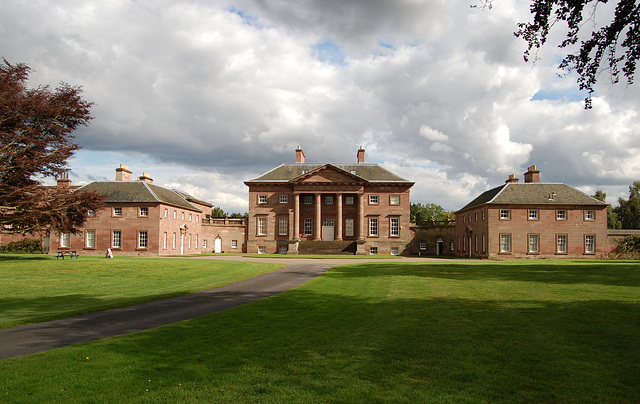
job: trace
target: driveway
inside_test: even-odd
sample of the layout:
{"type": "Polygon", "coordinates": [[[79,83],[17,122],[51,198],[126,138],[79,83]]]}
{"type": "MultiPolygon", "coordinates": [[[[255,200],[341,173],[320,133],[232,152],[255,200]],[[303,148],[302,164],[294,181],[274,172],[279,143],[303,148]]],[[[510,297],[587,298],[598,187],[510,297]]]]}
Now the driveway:
{"type": "Polygon", "coordinates": [[[186,257],[185,259],[201,259],[280,263],[287,266],[279,270],[225,286],[187,295],[157,300],[130,306],[45,322],[0,330],[0,359],[36,353],[60,347],[92,341],[110,337],[132,333],[205,315],[268,297],[301,285],[318,276],[330,268],[337,265],[370,262],[425,262],[433,260],[426,258],[404,258],[385,260],[352,259],[254,258],[235,256],[186,257]]]}

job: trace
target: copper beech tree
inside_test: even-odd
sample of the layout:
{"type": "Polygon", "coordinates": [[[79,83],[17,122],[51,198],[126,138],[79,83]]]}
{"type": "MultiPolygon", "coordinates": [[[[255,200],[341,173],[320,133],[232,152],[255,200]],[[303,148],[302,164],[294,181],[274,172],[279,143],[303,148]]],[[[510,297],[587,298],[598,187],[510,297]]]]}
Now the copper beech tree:
{"type": "Polygon", "coordinates": [[[51,230],[61,232],[76,233],[86,220],[89,211],[99,209],[102,205],[102,197],[96,193],[73,192],[67,187],[44,187],[37,178],[67,178],[67,161],[79,147],[74,141],[72,132],[82,125],[86,126],[91,119],[90,109],[93,104],[82,99],[80,88],[63,83],[53,91],[48,85],[31,89],[26,86],[31,69],[23,64],[12,65],[4,59],[0,66],[0,231],[28,234],[51,230]]]}

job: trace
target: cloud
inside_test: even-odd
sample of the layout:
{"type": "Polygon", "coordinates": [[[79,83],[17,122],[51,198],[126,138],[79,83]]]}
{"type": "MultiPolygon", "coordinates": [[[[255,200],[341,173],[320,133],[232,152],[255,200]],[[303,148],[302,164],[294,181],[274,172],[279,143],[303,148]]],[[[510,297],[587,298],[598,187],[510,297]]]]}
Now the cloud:
{"type": "Polygon", "coordinates": [[[598,86],[593,110],[585,111],[573,77],[558,79],[555,71],[559,56],[554,48],[544,48],[535,67],[522,62],[523,41],[513,36],[517,23],[531,18],[526,3],[507,0],[484,12],[452,1],[380,0],[297,2],[247,0],[210,2],[184,1],[47,2],[36,1],[0,3],[0,48],[11,63],[25,62],[35,70],[31,83],[56,85],[60,81],[83,86],[85,97],[95,103],[91,126],[75,133],[83,149],[78,156],[100,156],[100,165],[79,157],[72,166],[78,181],[111,176],[111,170],[122,162],[152,173],[156,182],[176,185],[229,211],[245,211],[247,193],[242,181],[257,176],[282,163],[294,161],[294,149],[300,144],[310,162],[352,162],[360,144],[367,150],[367,160],[382,163],[416,180],[412,200],[442,204],[448,209],[459,209],[475,194],[502,183],[509,173],[522,173],[530,164],[537,164],[544,180],[591,188],[605,188],[614,195],[640,177],[637,155],[640,148],[637,87],[598,86]]]}

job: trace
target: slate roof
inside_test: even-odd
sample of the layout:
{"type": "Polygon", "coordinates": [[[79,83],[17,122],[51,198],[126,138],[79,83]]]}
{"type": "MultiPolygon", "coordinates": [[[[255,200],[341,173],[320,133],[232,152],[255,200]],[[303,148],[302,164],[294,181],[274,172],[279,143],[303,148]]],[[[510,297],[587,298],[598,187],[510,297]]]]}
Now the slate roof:
{"type": "Polygon", "coordinates": [[[189,202],[184,195],[188,195],[178,191],[172,190],[141,181],[108,181],[106,182],[93,182],[79,188],[79,190],[96,192],[105,196],[104,202],[109,203],[163,203],[178,207],[196,211],[201,211],[189,202]]]}
{"type": "Polygon", "coordinates": [[[565,184],[559,183],[508,183],[489,190],[483,193],[458,211],[460,211],[486,204],[545,205],[608,205],[601,201],[565,184]]]}
{"type": "Polygon", "coordinates": [[[383,168],[377,164],[369,163],[343,164],[339,163],[285,163],[258,177],[246,182],[288,182],[296,178],[309,172],[325,166],[332,166],[352,174],[367,182],[404,183],[412,184],[413,183],[383,168]]]}

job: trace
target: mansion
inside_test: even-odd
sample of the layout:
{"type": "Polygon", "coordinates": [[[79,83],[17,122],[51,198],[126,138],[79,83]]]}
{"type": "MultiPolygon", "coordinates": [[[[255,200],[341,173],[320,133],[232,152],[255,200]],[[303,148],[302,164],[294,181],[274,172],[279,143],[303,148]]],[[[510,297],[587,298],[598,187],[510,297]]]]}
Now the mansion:
{"type": "MultiPolygon", "coordinates": [[[[48,234],[43,237],[45,252],[75,251],[80,255],[104,255],[109,250],[115,255],[142,255],[153,256],[216,253],[340,254],[443,255],[476,258],[586,258],[607,254],[626,233],[607,229],[607,204],[565,184],[540,183],[540,171],[532,165],[525,174],[523,183],[513,174],[501,185],[482,193],[455,213],[455,222],[410,223],[410,191],[414,183],[399,176],[376,164],[365,162],[365,149],[359,148],[354,163],[307,163],[304,152],[298,147],[295,151],[295,162],[282,164],[256,178],[245,181],[249,195],[248,218],[211,218],[212,205],[181,191],[155,185],[149,174],[144,173],[135,180],[126,165],[116,168],[115,181],[98,181],[76,188],[67,177],[58,180],[58,187],[66,187],[72,191],[93,191],[104,195],[104,207],[91,213],[78,234],[48,234]]],[[[0,234],[0,244],[16,240],[18,235],[0,234]]]]}

